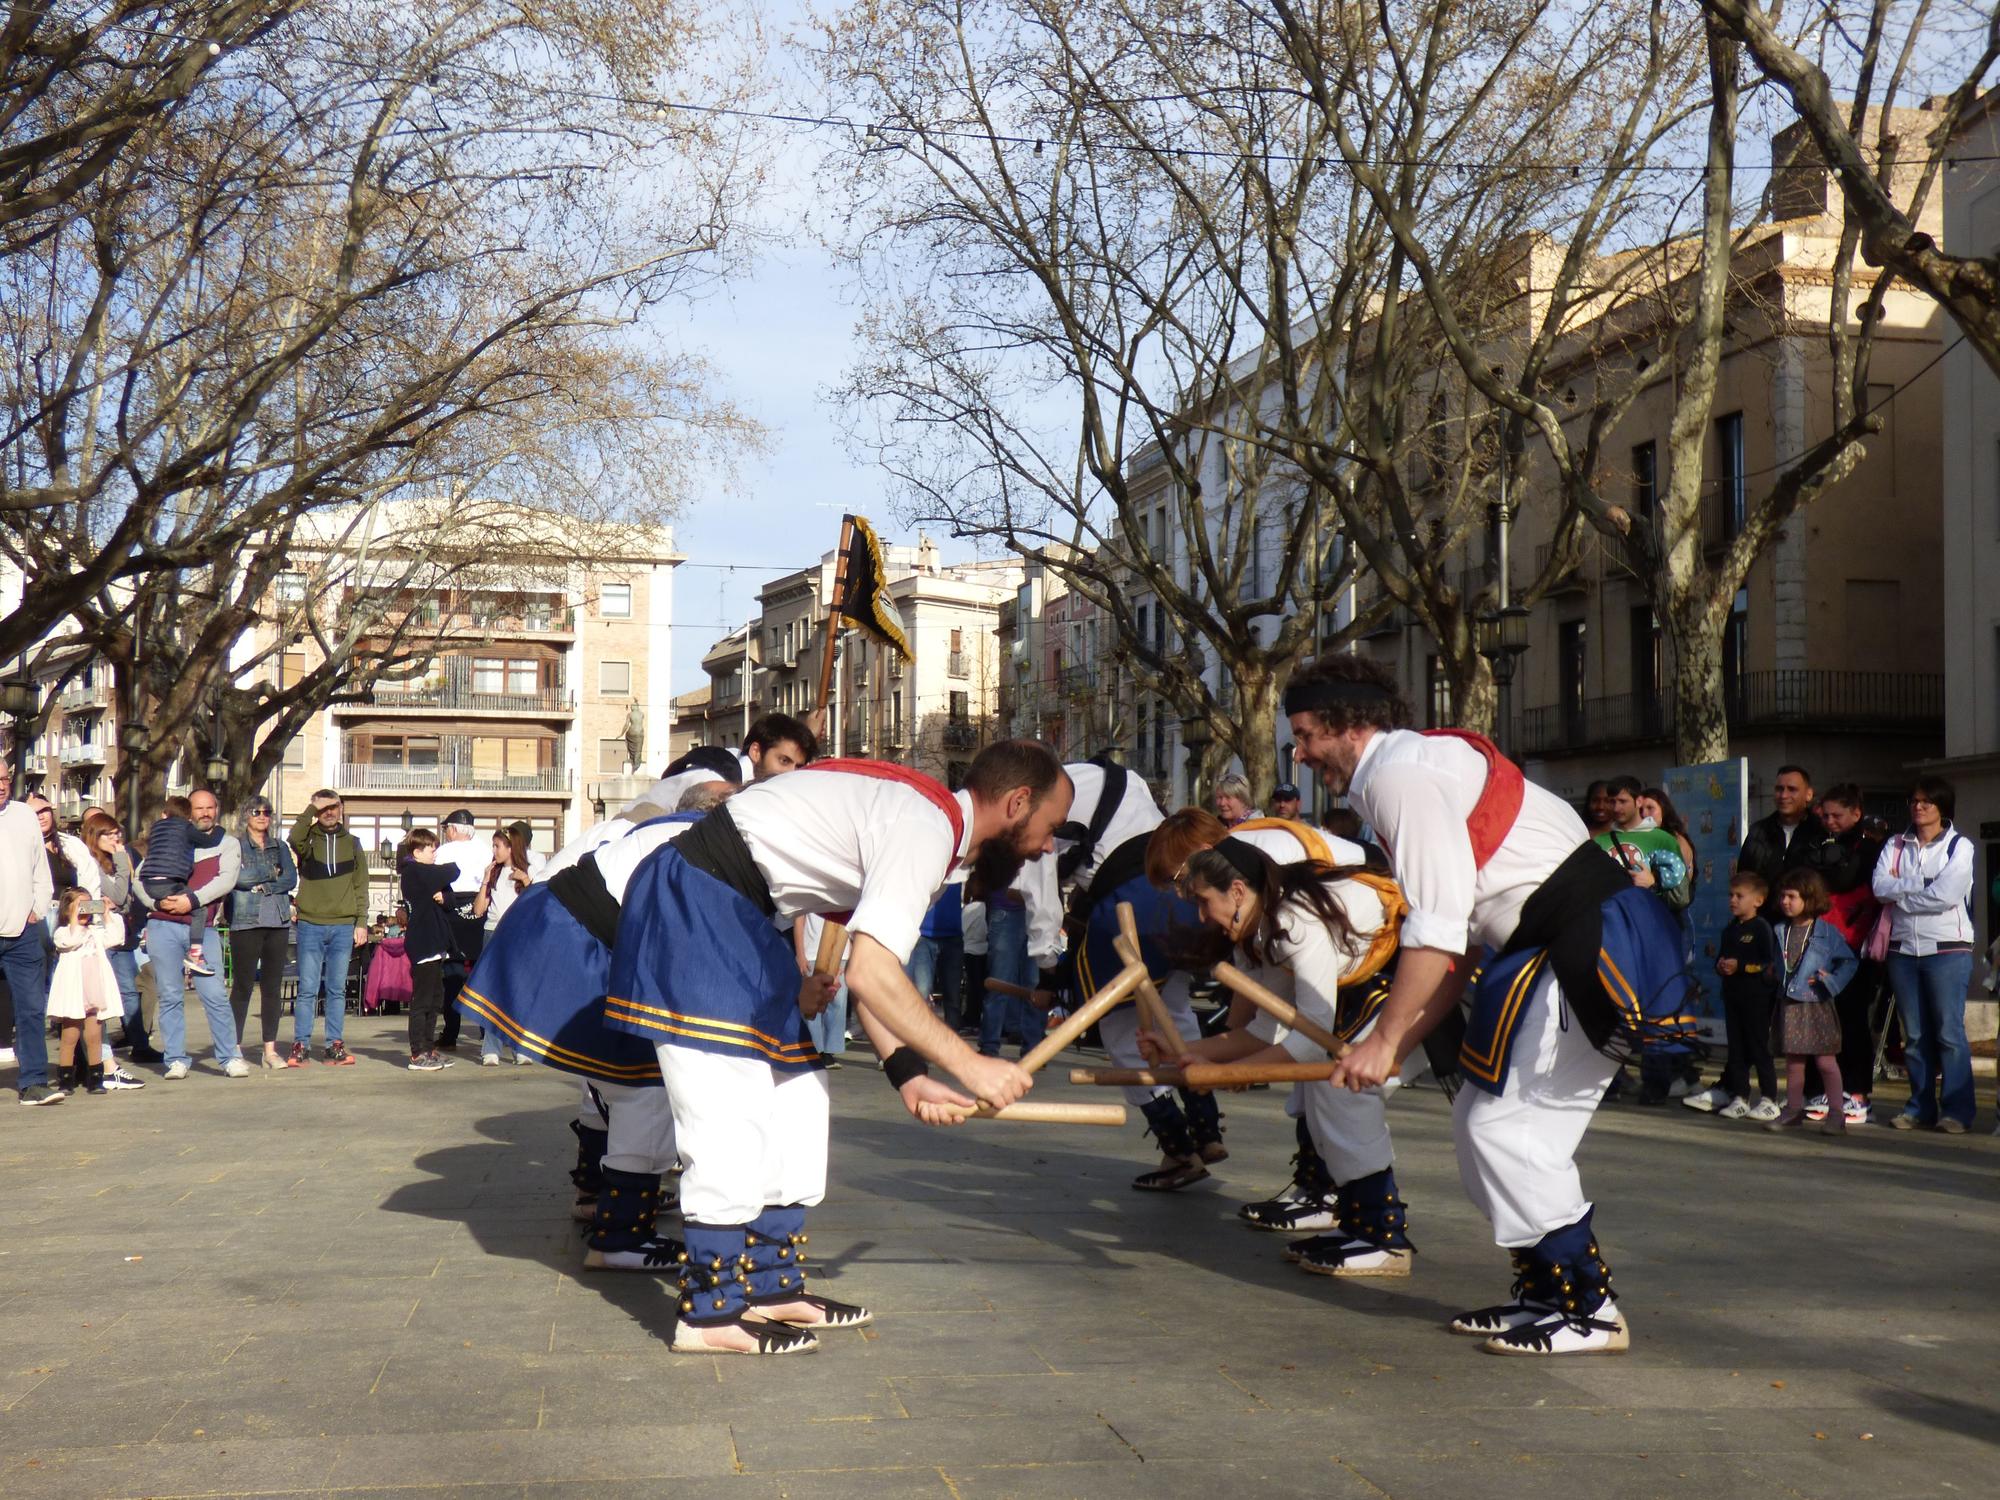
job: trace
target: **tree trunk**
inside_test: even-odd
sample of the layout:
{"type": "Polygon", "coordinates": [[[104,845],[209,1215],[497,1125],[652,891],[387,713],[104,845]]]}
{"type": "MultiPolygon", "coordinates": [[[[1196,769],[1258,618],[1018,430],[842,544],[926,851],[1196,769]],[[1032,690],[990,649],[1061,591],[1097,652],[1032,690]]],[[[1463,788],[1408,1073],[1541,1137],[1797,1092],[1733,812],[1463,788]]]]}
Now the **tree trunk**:
{"type": "Polygon", "coordinates": [[[1242,667],[1237,674],[1235,750],[1251,788],[1253,806],[1265,807],[1280,776],[1277,761],[1275,735],[1279,697],[1277,673],[1262,663],[1242,667]]]}
{"type": "MultiPolygon", "coordinates": [[[[1497,696],[1490,663],[1469,645],[1460,653],[1445,652],[1442,664],[1446,673],[1452,696],[1452,725],[1490,736],[1495,736],[1497,696]]],[[[1420,702],[1411,705],[1414,721],[1427,724],[1429,704],[1420,702]]]]}
{"type": "Polygon", "coordinates": [[[1674,753],[1680,766],[1710,763],[1728,758],[1730,743],[1724,691],[1722,635],[1726,620],[1726,601],[1719,603],[1704,591],[1678,590],[1662,623],[1676,660],[1674,753]]]}

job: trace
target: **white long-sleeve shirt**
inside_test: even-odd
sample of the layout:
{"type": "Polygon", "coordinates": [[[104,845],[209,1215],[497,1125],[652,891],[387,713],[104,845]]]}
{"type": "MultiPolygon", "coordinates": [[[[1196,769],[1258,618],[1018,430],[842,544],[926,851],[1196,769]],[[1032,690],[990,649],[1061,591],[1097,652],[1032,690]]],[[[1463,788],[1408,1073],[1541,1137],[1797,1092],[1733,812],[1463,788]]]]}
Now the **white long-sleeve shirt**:
{"type": "Polygon", "coordinates": [[[10,800],[0,811],[0,937],[15,938],[24,931],[31,916],[44,917],[53,909],[54,891],[37,815],[25,803],[10,800]]]}
{"type": "MultiPolygon", "coordinates": [[[[1372,939],[1383,923],[1381,895],[1372,887],[1355,879],[1328,882],[1354,930],[1348,943],[1337,942],[1328,926],[1309,905],[1296,896],[1280,907],[1281,937],[1270,945],[1269,960],[1258,976],[1281,998],[1288,998],[1303,1018],[1330,1032],[1335,1029],[1339,983],[1368,953],[1372,939]]],[[[1253,1034],[1282,1046],[1295,1061],[1323,1061],[1326,1055],[1321,1047],[1300,1032],[1286,1029],[1266,1013],[1260,1012],[1249,1028],[1253,1034]]]]}
{"type": "Polygon", "coordinates": [[[1349,790],[1349,805],[1374,829],[1389,854],[1395,877],[1411,907],[1401,929],[1402,946],[1464,955],[1480,944],[1500,948],[1514,932],[1524,902],[1589,836],[1579,816],[1566,802],[1530,782],[1524,785],[1522,806],[1510,830],[1483,869],[1476,867],[1467,823],[1486,784],[1486,762],[1479,752],[1461,740],[1400,730],[1375,733],[1364,747],[1349,790]]]}
{"type": "Polygon", "coordinates": [[[1890,951],[1919,957],[1930,956],[1946,948],[1968,947],[1975,941],[1972,920],[1966,904],[1975,880],[1975,850],[1972,842],[1947,823],[1939,836],[1926,845],[1909,832],[1888,840],[1879,856],[1872,883],[1874,895],[1891,909],[1890,951]]]}
{"type": "MultiPolygon", "coordinates": [[[[1027,915],[1030,958],[1040,967],[1051,967],[1062,953],[1062,920],[1067,898],[1075,890],[1087,887],[1104,860],[1123,843],[1158,826],[1165,818],[1142,778],[1128,773],[1123,794],[1092,854],[1066,881],[1059,877],[1060,858],[1075,846],[1075,841],[1057,839],[1054,851],[1026,863],[1012,887],[1023,897],[1027,915]]],[[[1090,762],[1065,765],[1064,769],[1075,787],[1069,822],[1088,826],[1095,817],[1106,786],[1106,770],[1090,762]]]]}

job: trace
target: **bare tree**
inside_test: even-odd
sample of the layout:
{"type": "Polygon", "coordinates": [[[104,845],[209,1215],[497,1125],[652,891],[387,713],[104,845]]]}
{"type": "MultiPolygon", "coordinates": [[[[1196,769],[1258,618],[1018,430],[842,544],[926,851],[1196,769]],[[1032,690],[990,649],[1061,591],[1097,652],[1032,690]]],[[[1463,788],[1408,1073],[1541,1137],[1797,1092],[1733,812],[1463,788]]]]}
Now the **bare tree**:
{"type": "Polygon", "coordinates": [[[2000,55],[2000,8],[1897,4],[1884,0],[1865,6],[1813,6],[1798,37],[1781,30],[1779,10],[1748,0],[1703,0],[1703,9],[1727,34],[1744,46],[1755,69],[1782,88],[1837,180],[1866,264],[1891,271],[1936,299],[1994,371],[2000,374],[2000,254],[1947,253],[1918,223],[1918,210],[1932,189],[1967,110],[1992,83],[2000,55]],[[1915,138],[1893,113],[1899,99],[1936,98],[1929,129],[1915,138]],[[1898,164],[1922,177],[1913,194],[1899,194],[1891,180],[1898,164]]]}
{"type": "Polygon", "coordinates": [[[665,72],[687,65],[700,18],[662,1],[563,0],[528,11],[480,0],[434,15],[321,0],[218,62],[208,83],[74,199],[61,229],[0,263],[10,295],[0,313],[0,379],[5,381],[0,541],[28,576],[22,607],[0,625],[0,654],[20,653],[73,611],[113,614],[132,581],[162,570],[196,569],[286,531],[298,514],[482,473],[498,499],[550,471],[488,463],[515,439],[495,436],[519,412],[554,458],[563,441],[562,404],[592,405],[577,381],[606,381],[645,410],[623,443],[578,442],[560,454],[582,480],[602,460],[591,508],[599,518],[657,516],[673,504],[707,450],[740,434],[744,425],[704,391],[695,362],[659,353],[651,310],[720,274],[734,210],[757,176],[732,137],[634,101],[665,72]]]}
{"type": "MultiPolygon", "coordinates": [[[[1358,567],[1382,580],[1378,611],[1400,604],[1431,628],[1449,658],[1463,718],[1491,713],[1473,615],[1491,587],[1462,566],[1497,484],[1499,458],[1485,426],[1435,407],[1447,358],[1436,321],[1398,293],[1402,254],[1372,198],[1339,163],[1328,121],[1303,98],[1297,65],[1252,10],[1228,2],[1082,10],[1045,0],[910,1],[852,9],[827,29],[820,65],[843,108],[875,123],[856,145],[849,241],[872,295],[863,360],[840,396],[879,420],[860,435],[903,485],[908,510],[1044,563],[1104,611],[1141,684],[1211,726],[1217,761],[1240,758],[1261,795],[1276,778],[1271,728],[1291,665],[1367,623],[1326,629],[1358,567]],[[1134,601],[1149,595],[1174,630],[1140,629],[1134,601]]],[[[1470,247],[1499,250],[1530,224],[1538,179],[1515,177],[1516,193],[1459,194],[1447,172],[1410,163],[1411,192],[1470,247]]]]}
{"type": "MultiPolygon", "coordinates": [[[[1539,5],[1501,17],[1487,67],[1471,75],[1434,66],[1440,39],[1468,22],[1456,0],[1354,12],[1274,0],[1273,20],[1343,160],[1383,217],[1465,382],[1547,466],[1568,506],[1622,548],[1645,583],[1675,660],[1676,754],[1691,763],[1727,754],[1721,639],[1730,608],[1752,565],[1795,512],[1852,468],[1862,440],[1881,423],[1866,410],[1867,373],[1876,324],[1894,279],[1856,274],[1853,226],[1828,230],[1827,291],[1789,299],[1778,274],[1785,242],[1771,227],[1771,192],[1783,190],[1796,163],[1781,162],[1762,201],[1746,203],[1737,194],[1741,86],[1734,42],[1663,4],[1612,1],[1563,18],[1567,46],[1547,47],[1549,14],[1539,5]],[[1566,190],[1543,227],[1548,251],[1528,266],[1529,319],[1506,341],[1462,316],[1463,256],[1382,166],[1445,149],[1431,130],[1489,140],[1491,104],[1552,87],[1576,91],[1607,71],[1623,86],[1603,104],[1604,130],[1579,142],[1562,177],[1566,190]],[[1710,557],[1705,451],[1723,358],[1767,340],[1783,360],[1802,361],[1807,339],[1825,348],[1834,375],[1824,437],[1810,445],[1797,433],[1757,496],[1745,495],[1733,535],[1710,557]],[[1603,440],[1641,392],[1664,386],[1670,394],[1669,474],[1656,525],[1639,526],[1606,489],[1618,473],[1602,463],[1603,440]],[[1691,201],[1645,185],[1695,138],[1704,157],[1691,201]],[[1589,38],[1611,36],[1618,69],[1591,60],[1589,38]],[[1328,28],[1348,33],[1336,47],[1323,44],[1328,28]]],[[[1484,170],[1486,181],[1502,182],[1511,166],[1504,150],[1484,170]]]]}

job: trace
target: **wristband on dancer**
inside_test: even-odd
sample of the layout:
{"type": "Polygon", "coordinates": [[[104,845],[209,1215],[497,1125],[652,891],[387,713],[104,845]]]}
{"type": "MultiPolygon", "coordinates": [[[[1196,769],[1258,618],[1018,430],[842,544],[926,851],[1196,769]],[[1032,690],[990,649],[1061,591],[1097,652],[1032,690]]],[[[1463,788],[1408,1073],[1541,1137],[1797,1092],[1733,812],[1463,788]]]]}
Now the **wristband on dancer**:
{"type": "Polygon", "coordinates": [[[912,1079],[929,1075],[929,1064],[914,1048],[904,1045],[884,1058],[881,1065],[884,1074],[897,1092],[912,1079]]]}

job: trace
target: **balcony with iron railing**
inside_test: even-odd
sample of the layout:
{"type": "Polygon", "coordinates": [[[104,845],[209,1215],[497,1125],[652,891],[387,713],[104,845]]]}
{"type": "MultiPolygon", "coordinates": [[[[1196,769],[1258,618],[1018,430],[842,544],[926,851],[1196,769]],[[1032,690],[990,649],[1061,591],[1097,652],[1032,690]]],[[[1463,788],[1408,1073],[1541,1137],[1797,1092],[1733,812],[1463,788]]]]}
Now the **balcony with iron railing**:
{"type": "Polygon", "coordinates": [[[497,663],[481,671],[476,656],[451,655],[438,658],[423,678],[378,682],[372,690],[372,703],[343,706],[343,712],[443,711],[543,716],[566,715],[575,711],[572,691],[560,683],[510,682],[506,671],[497,663]]]}
{"type": "Polygon", "coordinates": [[[946,750],[969,750],[975,748],[978,742],[978,727],[969,721],[949,721],[942,726],[942,744],[946,750]]]}
{"type": "Polygon", "coordinates": [[[448,765],[362,765],[342,761],[338,770],[337,789],[354,792],[419,790],[568,793],[572,782],[568,770],[551,766],[530,772],[512,773],[491,768],[474,768],[468,764],[448,765]]]}
{"type": "MultiPolygon", "coordinates": [[[[1731,732],[1766,732],[1789,729],[1818,732],[1911,736],[1942,735],[1944,723],[1944,678],[1937,674],[1868,673],[1810,670],[1746,672],[1728,686],[1723,707],[1731,732]]],[[[1677,720],[1670,686],[1657,695],[1619,695],[1527,709],[1521,713],[1507,742],[1516,754],[1547,754],[1671,740],[1677,720]]]]}
{"type": "Polygon", "coordinates": [[[106,760],[106,753],[103,745],[89,742],[63,744],[60,753],[61,763],[66,768],[77,766],[102,766],[106,760]]]}
{"type": "Polygon", "coordinates": [[[83,683],[73,681],[65,686],[58,698],[59,706],[67,713],[83,712],[109,707],[111,700],[111,683],[103,677],[91,682],[83,683]]]}

